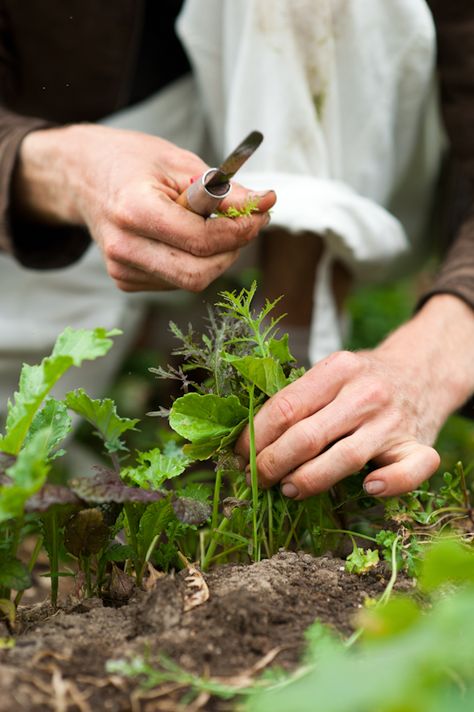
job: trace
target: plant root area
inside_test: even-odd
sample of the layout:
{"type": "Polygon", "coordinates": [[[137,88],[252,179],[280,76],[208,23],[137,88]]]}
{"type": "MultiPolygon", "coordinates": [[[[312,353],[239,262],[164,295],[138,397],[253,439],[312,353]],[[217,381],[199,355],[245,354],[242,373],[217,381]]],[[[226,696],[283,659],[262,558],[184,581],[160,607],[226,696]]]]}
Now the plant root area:
{"type": "MultiPolygon", "coordinates": [[[[342,635],[348,636],[354,629],[354,618],[366,599],[379,597],[387,584],[388,572],[384,564],[361,576],[344,572],[344,561],[327,556],[316,558],[304,553],[281,552],[272,559],[249,565],[223,565],[204,575],[210,592],[208,600],[186,612],[186,571],[158,578],[151,592],[135,591],[128,602],[120,607],[106,606],[100,599],[70,600],[55,611],[46,603],[20,607],[15,631],[16,643],[13,648],[0,650],[0,712],[99,712],[149,712],[161,710],[231,710],[236,702],[214,698],[207,690],[190,691],[189,685],[172,677],[151,689],[140,685],[140,679],[124,677],[106,670],[106,661],[141,655],[160,670],[160,656],[165,655],[184,670],[208,679],[243,687],[251,683],[265,667],[277,666],[288,671],[296,666],[304,650],[304,632],[315,619],[330,625],[342,635]]],[[[397,588],[408,589],[412,582],[398,579],[397,588]]]]}

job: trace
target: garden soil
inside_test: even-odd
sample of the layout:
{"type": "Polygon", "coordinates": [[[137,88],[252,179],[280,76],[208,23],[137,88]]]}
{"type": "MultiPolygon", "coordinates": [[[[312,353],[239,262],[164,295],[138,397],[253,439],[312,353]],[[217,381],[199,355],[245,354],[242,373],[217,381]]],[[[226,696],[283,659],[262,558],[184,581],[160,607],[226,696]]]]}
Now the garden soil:
{"type": "MultiPolygon", "coordinates": [[[[345,573],[343,560],[329,557],[316,558],[304,553],[282,552],[270,559],[250,565],[224,565],[205,575],[210,594],[207,601],[189,611],[184,612],[187,589],[186,572],[159,577],[151,592],[135,591],[126,605],[106,607],[100,599],[70,600],[54,612],[47,602],[19,608],[15,648],[0,650],[0,712],[145,712],[183,710],[231,710],[236,703],[216,699],[204,692],[192,696],[184,684],[169,680],[151,691],[138,686],[136,682],[105,671],[107,660],[146,654],[152,661],[164,654],[188,672],[243,685],[268,666],[294,669],[304,650],[304,632],[316,618],[328,624],[344,636],[353,630],[355,616],[366,599],[378,597],[387,585],[388,575],[384,564],[361,576],[345,573]]],[[[402,581],[398,586],[407,589],[412,584],[402,581]]]]}

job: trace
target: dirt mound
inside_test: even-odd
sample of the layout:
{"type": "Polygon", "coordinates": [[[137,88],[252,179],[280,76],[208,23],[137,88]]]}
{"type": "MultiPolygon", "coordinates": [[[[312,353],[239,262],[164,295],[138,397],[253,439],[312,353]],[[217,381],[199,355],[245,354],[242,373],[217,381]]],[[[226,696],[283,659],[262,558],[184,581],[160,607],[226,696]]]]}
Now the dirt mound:
{"type": "MultiPolygon", "coordinates": [[[[105,607],[98,598],[66,606],[54,613],[47,603],[22,609],[20,617],[21,632],[13,649],[0,651],[0,712],[64,710],[74,712],[183,709],[178,704],[185,690],[183,685],[164,685],[159,698],[155,692],[144,695],[133,693],[136,683],[107,673],[105,667],[107,660],[146,654],[152,659],[158,654],[164,654],[189,671],[202,675],[217,677],[236,676],[258,664],[268,653],[280,667],[290,668],[296,664],[304,647],[304,631],[317,618],[345,634],[351,633],[355,613],[367,597],[378,597],[386,585],[386,571],[382,565],[361,577],[344,572],[344,562],[338,559],[283,552],[271,559],[250,565],[221,566],[205,576],[211,596],[207,602],[184,613],[185,573],[161,578],[150,593],[137,592],[129,603],[119,608],[105,607]]],[[[229,709],[229,703],[217,703],[204,694],[197,706],[202,709],[229,709]]]]}

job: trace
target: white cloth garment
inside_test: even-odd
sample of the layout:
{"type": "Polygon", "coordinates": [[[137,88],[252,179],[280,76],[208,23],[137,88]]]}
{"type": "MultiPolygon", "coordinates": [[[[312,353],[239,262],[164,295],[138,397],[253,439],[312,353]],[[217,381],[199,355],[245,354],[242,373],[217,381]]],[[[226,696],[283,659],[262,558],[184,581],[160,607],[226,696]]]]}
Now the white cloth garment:
{"type": "Polygon", "coordinates": [[[310,357],[313,362],[342,346],[327,273],[334,256],[343,260],[359,280],[384,279],[411,264],[423,249],[427,218],[443,144],[434,84],[435,32],[432,18],[425,0],[188,0],[178,22],[179,33],[190,55],[217,152],[225,156],[251,129],[258,128],[265,134],[265,141],[238,177],[242,183],[260,189],[273,187],[279,196],[271,221],[294,232],[311,230],[324,236],[327,254],[321,263],[315,289],[315,306],[311,338],[310,357]]]}
{"type": "MultiPolygon", "coordinates": [[[[279,197],[272,220],[295,234],[295,250],[299,231],[313,231],[325,237],[326,250],[315,287],[315,307],[311,333],[311,361],[315,361],[341,346],[338,320],[328,280],[332,259],[340,257],[360,280],[384,279],[422,251],[426,220],[442,148],[433,77],[435,47],[433,21],[424,0],[187,0],[178,23],[179,33],[192,62],[194,77],[184,78],[138,106],[119,112],[103,123],[159,135],[202,155],[211,165],[232,150],[251,129],[261,129],[266,139],[237,179],[253,189],[275,188],[279,197]]],[[[99,251],[94,245],[78,264],[60,271],[34,272],[23,269],[6,256],[0,256],[1,305],[0,310],[0,411],[16,385],[21,361],[33,363],[49,352],[58,333],[66,326],[120,326],[126,334],[106,359],[70,372],[66,388],[82,385],[95,396],[105,387],[136,328],[145,295],[126,295],[115,288],[105,271],[99,251]]],[[[162,295],[164,307],[171,295],[162,295]]]]}

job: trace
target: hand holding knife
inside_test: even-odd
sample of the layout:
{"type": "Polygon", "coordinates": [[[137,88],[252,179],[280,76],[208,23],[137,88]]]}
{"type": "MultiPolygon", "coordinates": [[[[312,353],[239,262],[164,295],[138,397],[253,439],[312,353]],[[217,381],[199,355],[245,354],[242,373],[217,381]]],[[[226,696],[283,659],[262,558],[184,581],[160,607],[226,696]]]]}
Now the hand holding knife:
{"type": "Polygon", "coordinates": [[[223,199],[228,196],[232,188],[231,179],[239,169],[255,151],[263,140],[263,135],[258,131],[253,131],[241,142],[219,167],[209,169],[199,177],[178,197],[177,202],[187,209],[204,217],[211,215],[218,207],[223,199]]]}

